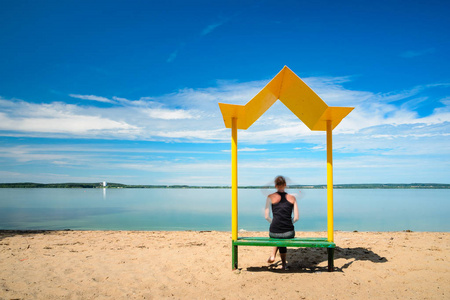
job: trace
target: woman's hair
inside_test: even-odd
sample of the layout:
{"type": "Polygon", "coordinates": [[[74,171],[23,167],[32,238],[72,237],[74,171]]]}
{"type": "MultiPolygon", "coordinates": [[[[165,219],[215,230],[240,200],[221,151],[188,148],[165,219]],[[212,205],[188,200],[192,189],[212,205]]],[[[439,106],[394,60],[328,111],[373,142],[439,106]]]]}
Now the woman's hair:
{"type": "Polygon", "coordinates": [[[277,186],[284,186],[286,185],[286,181],[284,177],[282,176],[277,176],[274,181],[276,187],[277,186]]]}

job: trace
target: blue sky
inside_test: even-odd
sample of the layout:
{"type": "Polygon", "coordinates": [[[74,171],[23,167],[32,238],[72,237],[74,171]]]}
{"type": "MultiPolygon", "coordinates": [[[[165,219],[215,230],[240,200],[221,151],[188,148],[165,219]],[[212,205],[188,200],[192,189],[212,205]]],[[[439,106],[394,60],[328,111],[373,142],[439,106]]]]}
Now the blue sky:
{"type": "MultiPolygon", "coordinates": [[[[230,185],[230,130],[225,128],[217,102],[245,104],[286,65],[300,77],[330,106],[354,106],[355,110],[334,130],[335,183],[449,183],[450,125],[449,19],[450,5],[448,1],[100,1],[0,1],[0,182],[96,182],[101,181],[144,184],[230,185]]],[[[242,186],[267,184],[278,174],[287,175],[295,184],[324,184],[326,180],[325,136],[323,132],[312,132],[278,101],[248,131],[239,131],[239,182],[242,186]]]]}

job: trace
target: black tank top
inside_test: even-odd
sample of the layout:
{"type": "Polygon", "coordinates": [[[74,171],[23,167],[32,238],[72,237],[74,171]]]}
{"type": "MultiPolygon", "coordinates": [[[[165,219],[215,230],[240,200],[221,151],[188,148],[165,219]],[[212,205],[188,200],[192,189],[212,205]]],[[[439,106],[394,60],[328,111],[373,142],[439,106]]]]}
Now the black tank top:
{"type": "Polygon", "coordinates": [[[272,222],[270,226],[270,232],[277,233],[282,233],[294,230],[294,227],[292,223],[292,218],[293,204],[286,200],[286,194],[288,193],[282,192],[276,192],[281,196],[281,200],[276,204],[272,204],[272,209],[273,217],[272,222]]]}

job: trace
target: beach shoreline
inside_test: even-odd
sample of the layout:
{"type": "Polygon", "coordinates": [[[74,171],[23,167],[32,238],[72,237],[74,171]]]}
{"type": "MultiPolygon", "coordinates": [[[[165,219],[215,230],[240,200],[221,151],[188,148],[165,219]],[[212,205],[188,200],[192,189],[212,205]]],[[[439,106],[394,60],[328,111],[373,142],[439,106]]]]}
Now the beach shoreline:
{"type": "MultiPolygon", "coordinates": [[[[270,247],[239,247],[239,270],[231,271],[231,233],[224,231],[106,231],[0,230],[0,299],[99,299],[159,299],[163,298],[184,299],[276,299],[322,299],[326,298],[335,299],[447,299],[450,294],[450,265],[448,257],[450,246],[450,232],[357,232],[335,231],[335,272],[327,272],[327,257],[325,248],[288,248],[289,271],[281,271],[278,256],[275,264],[271,265],[266,262],[270,252],[270,247]]],[[[326,232],[297,232],[297,237],[326,237],[326,232]]],[[[267,236],[266,232],[245,232],[239,236],[267,236]]]]}

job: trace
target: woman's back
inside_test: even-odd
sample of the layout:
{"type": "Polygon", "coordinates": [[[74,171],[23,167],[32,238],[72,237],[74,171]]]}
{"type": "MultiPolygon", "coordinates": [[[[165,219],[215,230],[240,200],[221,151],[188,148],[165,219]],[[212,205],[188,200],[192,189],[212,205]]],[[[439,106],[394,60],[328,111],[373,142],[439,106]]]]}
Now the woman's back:
{"type": "Polygon", "coordinates": [[[275,193],[268,196],[272,199],[272,210],[273,218],[272,222],[270,226],[270,232],[277,233],[282,233],[294,230],[294,227],[292,221],[292,213],[294,205],[291,201],[291,196],[295,200],[292,196],[284,192],[279,192],[279,191],[275,193]]]}

